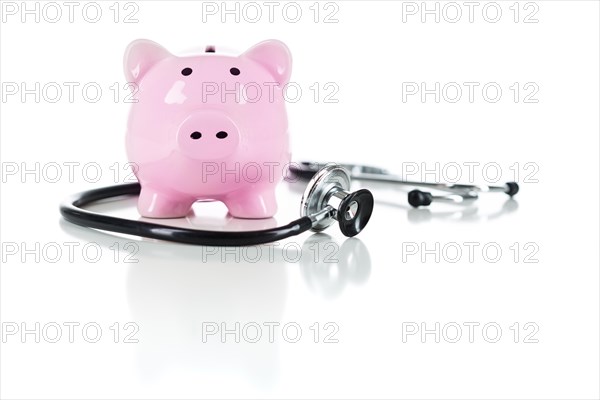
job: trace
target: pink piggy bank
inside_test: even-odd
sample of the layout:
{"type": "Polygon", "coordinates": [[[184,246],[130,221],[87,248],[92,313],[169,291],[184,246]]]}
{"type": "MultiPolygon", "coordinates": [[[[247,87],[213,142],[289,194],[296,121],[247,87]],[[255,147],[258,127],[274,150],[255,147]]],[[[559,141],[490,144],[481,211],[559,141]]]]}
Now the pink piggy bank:
{"type": "Polygon", "coordinates": [[[128,81],[136,84],[134,98],[128,121],[126,144],[128,158],[135,166],[135,174],[141,186],[138,209],[141,216],[155,218],[172,218],[183,217],[189,213],[194,202],[213,200],[223,202],[232,216],[240,218],[271,218],[277,211],[275,190],[290,160],[288,126],[283,89],[291,75],[291,54],[284,43],[274,40],[263,41],[238,56],[222,55],[212,47],[207,47],[205,53],[194,56],[180,57],[173,55],[156,43],[148,40],[136,40],[127,47],[124,59],[125,74],[128,81]]]}

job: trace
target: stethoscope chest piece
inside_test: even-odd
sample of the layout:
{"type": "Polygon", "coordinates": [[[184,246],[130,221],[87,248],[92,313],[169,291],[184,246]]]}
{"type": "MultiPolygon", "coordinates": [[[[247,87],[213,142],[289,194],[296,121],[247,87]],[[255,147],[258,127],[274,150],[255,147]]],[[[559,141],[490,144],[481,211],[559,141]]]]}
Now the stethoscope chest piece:
{"type": "Polygon", "coordinates": [[[324,167],[315,174],[307,186],[301,201],[300,215],[314,218],[312,230],[318,232],[323,231],[337,221],[342,232],[345,236],[352,237],[359,233],[367,224],[371,216],[374,203],[372,194],[366,188],[350,193],[351,181],[350,173],[344,168],[338,165],[329,165],[324,167]]]}

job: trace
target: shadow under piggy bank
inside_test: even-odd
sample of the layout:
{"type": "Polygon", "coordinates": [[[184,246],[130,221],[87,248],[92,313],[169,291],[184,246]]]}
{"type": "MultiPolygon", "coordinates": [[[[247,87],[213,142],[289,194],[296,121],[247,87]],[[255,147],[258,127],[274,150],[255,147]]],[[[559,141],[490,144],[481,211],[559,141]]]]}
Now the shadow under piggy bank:
{"type": "Polygon", "coordinates": [[[262,327],[265,322],[277,322],[281,320],[285,306],[287,294],[287,273],[284,261],[274,257],[269,258],[267,248],[259,258],[253,253],[251,262],[242,252],[243,248],[210,248],[160,244],[161,250],[150,253],[140,247],[140,263],[129,268],[127,288],[129,302],[134,320],[140,321],[140,330],[143,334],[144,342],[140,347],[140,367],[151,375],[159,371],[166,365],[177,365],[213,373],[217,371],[243,371],[254,382],[269,382],[276,375],[278,367],[277,343],[270,343],[265,336],[253,344],[257,333],[243,330],[249,324],[257,324],[262,327]],[[216,334],[208,336],[210,326],[213,331],[215,325],[217,330],[216,334]]]}

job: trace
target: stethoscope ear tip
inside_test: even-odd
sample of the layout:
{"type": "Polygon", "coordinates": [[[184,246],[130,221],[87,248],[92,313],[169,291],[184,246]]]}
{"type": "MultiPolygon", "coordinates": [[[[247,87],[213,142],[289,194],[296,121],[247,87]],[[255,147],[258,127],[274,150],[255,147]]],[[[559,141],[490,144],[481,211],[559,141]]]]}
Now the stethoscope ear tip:
{"type": "Polygon", "coordinates": [[[507,188],[505,192],[511,197],[515,195],[519,192],[519,185],[515,182],[507,182],[506,185],[507,188]]]}
{"type": "Polygon", "coordinates": [[[431,204],[433,200],[433,197],[431,193],[418,190],[414,189],[408,193],[408,201],[410,205],[416,208],[422,206],[427,206],[431,204]]]}

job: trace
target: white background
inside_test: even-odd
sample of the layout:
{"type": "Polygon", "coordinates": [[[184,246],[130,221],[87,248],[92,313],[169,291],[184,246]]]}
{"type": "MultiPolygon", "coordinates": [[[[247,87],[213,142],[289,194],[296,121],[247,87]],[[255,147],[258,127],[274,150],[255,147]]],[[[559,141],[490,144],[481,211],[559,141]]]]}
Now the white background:
{"type": "MultiPolygon", "coordinates": [[[[83,18],[81,2],[69,23],[68,8],[59,2],[63,16],[56,24],[46,21],[56,16],[48,7],[37,23],[34,15],[4,14],[0,29],[0,77],[4,87],[0,113],[2,177],[1,191],[1,323],[5,332],[15,326],[43,330],[38,344],[34,334],[2,336],[0,393],[3,398],[202,398],[202,397],[321,397],[370,398],[599,398],[598,150],[599,119],[599,5],[595,1],[482,2],[474,10],[472,23],[464,3],[437,3],[441,14],[437,23],[434,14],[421,21],[421,3],[341,1],[327,5],[298,1],[302,16],[297,24],[283,18],[281,2],[269,22],[268,8],[261,2],[262,20],[253,22],[203,13],[203,4],[195,1],[120,3],[116,24],[113,1],[99,3],[103,15],[96,24],[83,18]],[[478,183],[490,183],[495,168],[483,173],[483,165],[500,166],[501,181],[519,180],[521,191],[512,202],[495,193],[466,208],[435,205],[414,211],[407,205],[405,191],[372,187],[378,203],[366,231],[348,241],[335,226],[327,232],[329,236],[312,236],[307,233],[274,248],[260,247],[263,257],[253,264],[254,253],[231,252],[121,237],[79,228],[60,220],[57,204],[70,193],[126,180],[124,143],[127,105],[123,88],[122,53],[130,41],[144,37],[163,44],[175,54],[214,45],[241,51],[268,37],[285,41],[294,57],[292,78],[304,91],[298,102],[288,102],[294,158],[380,165],[401,174],[416,165],[419,173],[406,178],[419,179],[424,168],[434,169],[438,162],[441,179],[461,165],[462,182],[469,181],[465,163],[479,163],[472,180],[478,183]],[[213,322],[233,328],[236,324],[280,322],[272,344],[265,326],[261,340],[254,344],[230,335],[202,340],[202,323],[213,322]],[[438,103],[431,94],[403,99],[407,81],[432,87],[455,82],[465,90],[455,104],[449,91],[438,103]],[[7,95],[6,87],[63,86],[62,97],[54,104],[55,92],[7,95]],[[96,323],[103,329],[98,343],[88,343],[80,330],[85,323],[96,323]],[[292,344],[281,334],[281,326],[293,322],[302,328],[302,339],[292,344]],[[81,87],[94,82],[104,90],[95,104],[83,98],[81,87]],[[481,88],[489,82],[501,86],[502,94],[496,103],[484,99],[481,88]],[[439,344],[434,334],[403,336],[408,326],[434,330],[439,322],[439,344]],[[127,321],[140,329],[133,337],[138,343],[124,343],[127,321]],[[503,250],[497,262],[481,252],[485,244],[503,250]],[[100,261],[90,263],[81,248],[101,249],[100,261]],[[93,183],[95,168],[83,171],[83,166],[97,162],[103,174],[93,183]],[[71,344],[65,322],[79,323],[71,344]],[[464,81],[478,83],[471,103],[464,81]],[[54,337],[53,322],[63,327],[61,340],[49,342],[54,337]],[[484,325],[499,326],[503,331],[495,344],[495,329],[481,332],[484,325]],[[325,343],[325,335],[337,326],[336,343],[325,343]],[[326,103],[328,81],[340,90],[326,103]],[[65,82],[78,82],[72,103],[65,82]],[[471,261],[465,242],[478,243],[471,261]],[[124,17],[134,10],[137,23],[124,23],[124,17]],[[471,343],[466,323],[477,323],[471,343]],[[450,23],[458,4],[463,18],[450,23]],[[71,180],[65,163],[77,163],[71,180]],[[453,263],[456,247],[462,248],[462,258],[453,263]],[[117,344],[110,327],[119,322],[117,344]],[[314,342],[314,323],[319,323],[318,343],[314,342]],[[119,83],[117,102],[110,86],[119,83]],[[310,87],[316,83],[321,90],[316,98],[310,87]],[[494,24],[496,4],[503,12],[494,24]],[[462,327],[462,337],[452,344],[457,330],[462,327]],[[124,262],[131,249],[135,263],[124,262]],[[70,260],[68,244],[77,246],[70,260]],[[537,87],[537,92],[525,102],[525,96],[537,87]],[[515,102],[515,81],[521,90],[515,102]],[[40,173],[22,174],[24,167],[40,173]],[[429,255],[422,249],[441,249],[429,255]]],[[[218,204],[198,204],[195,216],[179,223],[207,229],[259,229],[264,224],[286,223],[296,217],[302,186],[282,183],[278,195],[280,209],[274,221],[236,221],[218,204]]],[[[132,200],[96,207],[102,211],[137,218],[132,200]]]]}

